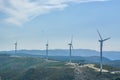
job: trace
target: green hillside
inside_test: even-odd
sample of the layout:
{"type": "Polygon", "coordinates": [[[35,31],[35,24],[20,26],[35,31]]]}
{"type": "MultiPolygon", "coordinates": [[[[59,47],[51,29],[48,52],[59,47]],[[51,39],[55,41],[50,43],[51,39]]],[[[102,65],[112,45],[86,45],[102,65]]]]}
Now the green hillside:
{"type": "MultiPolygon", "coordinates": [[[[11,57],[8,55],[3,55],[1,56],[0,57],[0,76],[1,80],[120,80],[120,74],[112,74],[108,72],[106,73],[101,74],[103,75],[99,75],[99,72],[97,72],[94,70],[88,67],[80,67],[79,65],[75,65],[74,62],[71,66],[70,64],[66,65],[66,62],[62,62],[50,60],[41,59],[41,58],[24,57],[11,57]]],[[[120,70],[113,67],[107,66],[104,68],[111,70],[120,70]]],[[[96,67],[98,66],[97,64],[96,67]]]]}
{"type": "Polygon", "coordinates": [[[71,66],[66,65],[64,64],[66,63],[53,61],[50,60],[46,61],[46,60],[38,58],[24,57],[12,57],[4,56],[0,56],[0,75],[2,79],[3,80],[52,80],[50,79],[55,80],[62,80],[60,79],[67,80],[73,80],[74,76],[73,70],[75,69],[71,68],[69,67],[71,66]]]}

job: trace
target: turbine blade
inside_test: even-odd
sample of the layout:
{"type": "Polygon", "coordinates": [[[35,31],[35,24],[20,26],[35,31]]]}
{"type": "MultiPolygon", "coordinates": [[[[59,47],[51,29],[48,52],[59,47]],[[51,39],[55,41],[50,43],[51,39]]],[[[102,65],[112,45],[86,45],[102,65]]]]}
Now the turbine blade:
{"type": "Polygon", "coordinates": [[[110,37],[103,40],[104,41],[111,39],[110,38],[110,37]]]}
{"type": "Polygon", "coordinates": [[[71,38],[71,45],[73,42],[73,35],[71,38]]]}
{"type": "Polygon", "coordinates": [[[101,35],[98,29],[97,31],[99,36],[101,40],[103,40],[101,35]]]}

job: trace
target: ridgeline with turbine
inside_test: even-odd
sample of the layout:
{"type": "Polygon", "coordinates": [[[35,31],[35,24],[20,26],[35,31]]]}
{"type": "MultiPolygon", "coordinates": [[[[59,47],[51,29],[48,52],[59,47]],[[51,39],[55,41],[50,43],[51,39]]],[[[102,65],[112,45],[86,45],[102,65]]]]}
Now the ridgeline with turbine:
{"type": "Polygon", "coordinates": [[[102,63],[102,59],[103,47],[103,42],[109,40],[110,38],[110,37],[103,39],[99,31],[97,29],[98,34],[100,38],[99,43],[100,41],[100,74],[102,74],[102,70],[103,66],[102,63]]]}

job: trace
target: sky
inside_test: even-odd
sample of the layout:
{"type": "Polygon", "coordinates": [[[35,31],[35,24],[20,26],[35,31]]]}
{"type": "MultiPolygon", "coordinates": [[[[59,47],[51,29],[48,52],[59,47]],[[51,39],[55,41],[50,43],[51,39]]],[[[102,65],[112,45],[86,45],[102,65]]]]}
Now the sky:
{"type": "Polygon", "coordinates": [[[51,49],[67,49],[69,48],[68,43],[70,43],[72,35],[73,37],[73,45],[74,49],[88,49],[99,50],[99,44],[98,40],[100,39],[98,35],[96,30],[98,29],[101,34],[103,38],[111,37],[111,39],[107,41],[104,42],[104,49],[102,50],[109,51],[120,51],[120,21],[120,0],[0,0],[0,51],[7,50],[13,50],[14,48],[14,44],[17,40],[18,45],[18,49],[41,49],[39,50],[45,49],[45,45],[48,41],[50,50],[51,49]]]}

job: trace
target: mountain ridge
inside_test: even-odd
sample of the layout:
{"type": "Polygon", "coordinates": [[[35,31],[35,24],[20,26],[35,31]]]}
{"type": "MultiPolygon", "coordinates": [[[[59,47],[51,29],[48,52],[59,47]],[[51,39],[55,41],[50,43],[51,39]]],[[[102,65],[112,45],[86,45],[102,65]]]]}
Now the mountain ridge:
{"type": "MultiPolygon", "coordinates": [[[[72,56],[81,56],[85,57],[92,56],[99,56],[100,55],[99,51],[88,49],[73,49],[72,52],[72,56]]],[[[50,49],[49,52],[49,56],[69,56],[69,49],[50,49]]],[[[46,53],[45,52],[47,51],[43,50],[28,50],[22,49],[24,50],[18,50],[16,54],[16,55],[21,54],[23,54],[26,55],[24,54],[29,55],[45,55],[46,53]]],[[[120,52],[118,51],[104,51],[103,53],[103,57],[105,57],[112,60],[120,60],[120,52]]],[[[0,53],[15,54],[14,51],[15,50],[10,50],[12,51],[0,51],[0,53]]]]}

